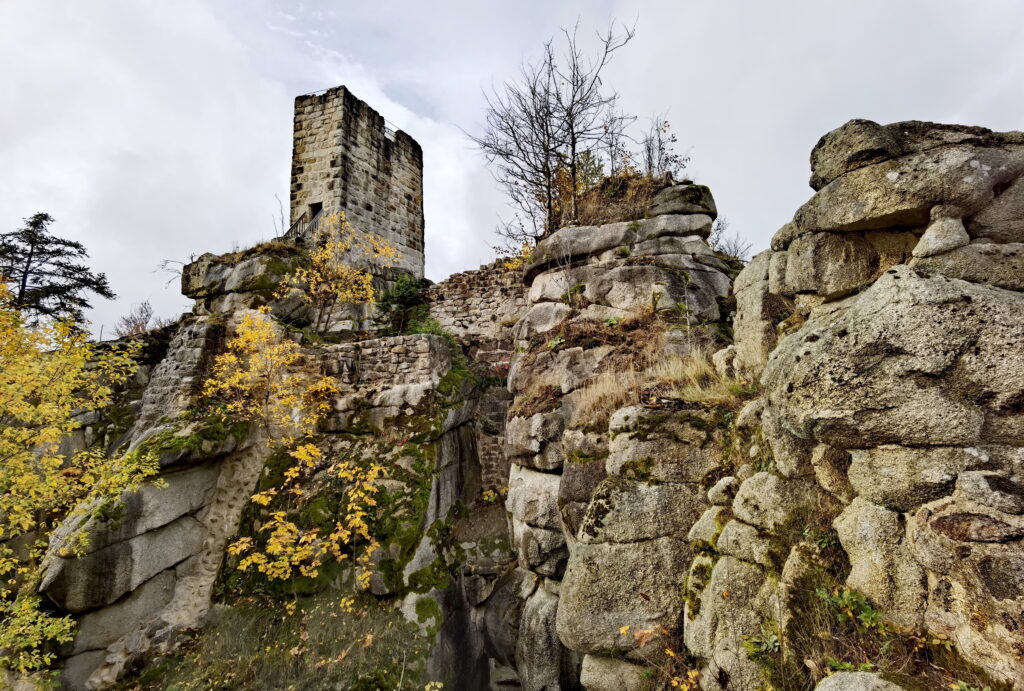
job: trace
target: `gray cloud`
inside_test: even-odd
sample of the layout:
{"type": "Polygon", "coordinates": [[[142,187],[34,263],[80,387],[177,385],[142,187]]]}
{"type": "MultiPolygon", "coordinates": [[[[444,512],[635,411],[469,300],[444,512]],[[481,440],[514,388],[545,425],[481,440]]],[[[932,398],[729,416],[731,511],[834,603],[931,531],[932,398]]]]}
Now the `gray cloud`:
{"type": "Polygon", "coordinates": [[[184,259],[205,251],[223,252],[274,236],[275,193],[287,203],[292,98],[298,94],[342,83],[420,141],[425,150],[428,276],[436,280],[491,259],[492,230],[504,205],[486,169],[461,132],[477,127],[481,119],[481,90],[510,76],[544,39],[579,18],[584,30],[604,26],[612,17],[637,24],[638,38],[618,55],[608,74],[627,108],[643,116],[666,112],[683,148],[691,149],[693,174],[713,188],[721,210],[758,249],[809,195],[807,155],[819,135],[853,117],[955,121],[1007,130],[1024,123],[1024,6],[1014,0],[927,2],[916,0],[705,2],[604,0],[600,2],[275,2],[271,0],[180,0],[174,3],[55,0],[51,2],[9,1],[0,5],[0,161],[0,226],[10,228],[39,209],[55,215],[57,232],[87,243],[97,269],[107,272],[121,300],[98,305],[91,318],[108,329],[132,303],[149,298],[164,316],[180,312],[188,305],[154,270],[161,259],[184,259]]]}

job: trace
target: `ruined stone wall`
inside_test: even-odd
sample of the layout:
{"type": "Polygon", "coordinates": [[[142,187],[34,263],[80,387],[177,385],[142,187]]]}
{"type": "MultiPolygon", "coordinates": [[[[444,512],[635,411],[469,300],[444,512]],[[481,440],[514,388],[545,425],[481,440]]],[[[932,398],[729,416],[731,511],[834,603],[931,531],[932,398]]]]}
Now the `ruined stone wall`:
{"type": "Polygon", "coordinates": [[[424,267],[424,218],[423,214],[422,151],[418,143],[403,131],[391,132],[380,114],[341,85],[324,92],[297,97],[295,103],[293,155],[291,177],[290,210],[292,224],[308,214],[312,205],[321,204],[326,214],[342,211],[357,230],[381,235],[397,247],[401,256],[395,267],[421,279],[424,267]]]}
{"type": "Polygon", "coordinates": [[[507,260],[500,259],[479,269],[455,274],[429,288],[426,293],[430,306],[430,313],[446,330],[461,338],[474,340],[510,338],[512,326],[527,309],[526,293],[521,270],[510,269],[505,266],[507,260]]]}
{"type": "Polygon", "coordinates": [[[477,453],[483,474],[483,487],[498,492],[507,485],[509,468],[505,448],[505,416],[511,397],[504,385],[512,355],[512,327],[527,309],[526,289],[521,269],[510,269],[505,266],[506,260],[500,259],[477,269],[456,274],[428,288],[426,295],[430,305],[430,314],[448,331],[464,342],[478,372],[489,381],[502,382],[490,384],[480,395],[475,416],[477,453]]]}

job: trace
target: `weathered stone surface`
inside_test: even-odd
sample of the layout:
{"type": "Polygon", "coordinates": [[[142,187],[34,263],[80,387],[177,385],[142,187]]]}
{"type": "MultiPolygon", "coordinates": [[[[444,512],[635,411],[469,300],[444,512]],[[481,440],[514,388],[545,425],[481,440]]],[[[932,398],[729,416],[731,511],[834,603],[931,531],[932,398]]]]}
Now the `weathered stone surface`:
{"type": "Polygon", "coordinates": [[[727,506],[731,504],[739,487],[739,482],[734,476],[728,476],[721,479],[712,486],[707,492],[708,501],[716,505],[727,506]]]}
{"type": "Polygon", "coordinates": [[[648,668],[620,660],[590,655],[586,655],[583,659],[580,682],[587,691],[644,691],[650,687],[651,681],[647,672],[648,668]]]}
{"type": "Polygon", "coordinates": [[[609,442],[606,468],[609,474],[632,479],[674,483],[698,483],[722,464],[721,451],[715,445],[707,431],[713,420],[713,414],[706,411],[687,411],[671,412],[643,406],[631,406],[617,411],[612,415],[609,428],[613,435],[609,442]]]}
{"type": "Polygon", "coordinates": [[[712,506],[704,512],[692,526],[687,534],[687,540],[695,545],[714,547],[724,526],[729,520],[731,514],[724,506],[712,506]]]}
{"type": "Polygon", "coordinates": [[[1024,394],[1024,361],[1015,345],[1024,340],[1024,323],[1012,316],[1024,311],[1024,295],[942,278],[923,278],[904,265],[890,269],[865,292],[831,310],[814,315],[801,330],[783,340],[773,354],[763,377],[771,407],[776,409],[785,427],[803,438],[813,438],[839,448],[861,448],[883,444],[973,446],[984,436],[997,443],[1013,443],[1010,427],[983,434],[983,426],[1014,412],[1010,403],[1024,394]]]}
{"type": "Polygon", "coordinates": [[[848,472],[851,461],[850,453],[845,450],[839,449],[823,444],[819,444],[812,450],[811,462],[817,482],[825,490],[844,503],[849,503],[856,494],[849,480],[848,472]]]}
{"type": "Polygon", "coordinates": [[[996,196],[994,200],[974,215],[964,220],[967,230],[971,238],[984,238],[1000,243],[1024,243],[1024,176],[1018,178],[1007,188],[996,196]]]}
{"type": "Polygon", "coordinates": [[[709,557],[697,557],[690,569],[688,579],[688,601],[684,637],[687,648],[706,662],[702,670],[702,688],[726,691],[733,689],[756,689],[764,684],[762,668],[752,660],[743,645],[745,638],[759,634],[763,620],[779,610],[774,588],[759,567],[725,555],[714,562],[709,557]]]}
{"type": "Polygon", "coordinates": [[[993,189],[1012,181],[1024,171],[1024,148],[980,148],[962,144],[939,147],[851,171],[827,185],[797,211],[795,221],[802,232],[819,230],[828,231],[862,230],[897,226],[922,227],[928,223],[930,210],[934,205],[945,204],[959,206],[964,216],[973,214],[994,198],[993,189]]]}
{"type": "Polygon", "coordinates": [[[738,519],[753,526],[767,530],[774,530],[784,527],[793,517],[794,513],[811,504],[815,498],[814,484],[802,479],[786,478],[776,474],[762,471],[743,482],[740,486],[733,504],[733,512],[738,519]]]}
{"type": "Polygon", "coordinates": [[[39,589],[64,610],[75,612],[98,608],[112,603],[162,571],[175,565],[197,552],[205,536],[205,531],[201,523],[189,516],[184,516],[160,528],[140,535],[129,540],[113,544],[77,559],[52,558],[39,589]]]}
{"type": "Polygon", "coordinates": [[[1019,515],[1024,513],[1024,487],[1008,478],[1005,471],[968,471],[960,473],[957,479],[956,488],[957,494],[966,500],[1006,514],[1019,515]]]}
{"type": "MultiPolygon", "coordinates": [[[[70,657],[64,661],[64,665],[60,675],[60,682],[66,689],[85,689],[90,676],[103,662],[105,657],[105,652],[101,650],[87,651],[70,657]]],[[[39,688],[33,684],[31,688],[39,688]]]]}
{"type": "MultiPolygon", "coordinates": [[[[216,485],[219,468],[213,464],[161,475],[162,487],[146,483],[138,491],[124,494],[117,520],[108,522],[93,520],[83,527],[88,537],[86,553],[91,553],[115,543],[121,542],[163,526],[186,514],[193,513],[209,503],[216,485]]],[[[74,531],[72,525],[62,525],[55,533],[50,542],[50,550],[59,554],[67,537],[74,531]]]]}
{"type": "Polygon", "coordinates": [[[654,217],[669,214],[701,214],[709,216],[713,219],[717,217],[717,209],[709,188],[702,185],[680,184],[665,188],[656,194],[648,211],[647,216],[654,217]]]}
{"type": "Polygon", "coordinates": [[[527,600],[523,611],[516,651],[516,665],[523,688],[532,691],[543,691],[573,688],[578,675],[579,657],[565,648],[556,632],[556,618],[559,607],[559,597],[539,586],[527,600]]]}
{"type": "Polygon", "coordinates": [[[791,296],[801,293],[812,293],[831,299],[848,293],[875,280],[884,270],[909,258],[916,245],[920,246],[917,235],[909,232],[884,232],[868,231],[857,233],[813,233],[796,238],[782,256],[786,258],[783,277],[770,287],[773,292],[791,296]]]}
{"type": "Polygon", "coordinates": [[[916,258],[930,257],[946,253],[969,244],[970,240],[961,218],[943,215],[936,217],[935,210],[941,207],[932,207],[932,219],[914,250],[912,255],[916,258]]]}
{"type": "Polygon", "coordinates": [[[505,438],[508,457],[518,463],[543,470],[553,470],[561,467],[563,459],[561,452],[561,436],[565,422],[562,412],[557,410],[546,413],[538,413],[528,417],[513,417],[508,421],[505,438]],[[544,453],[551,448],[554,453],[544,453]]]}
{"type": "Polygon", "coordinates": [[[770,292],[768,282],[768,268],[773,259],[772,251],[765,251],[755,256],[736,278],[734,289],[737,307],[733,325],[733,330],[736,353],[733,366],[740,376],[756,381],[760,376],[771,352],[775,347],[778,339],[776,325],[791,314],[791,308],[783,296],[770,292]]]}
{"type": "Polygon", "coordinates": [[[987,457],[981,450],[973,448],[945,447],[907,447],[885,445],[867,449],[850,450],[851,462],[848,472],[850,483],[858,495],[874,503],[896,511],[908,511],[932,500],[951,493],[958,474],[962,471],[984,465],[987,457]]]}
{"type": "Polygon", "coordinates": [[[852,170],[893,158],[902,154],[903,149],[899,141],[890,130],[872,121],[861,119],[853,119],[823,136],[813,148],[810,157],[812,171],[810,185],[813,189],[818,190],[840,176],[852,170]]]}
{"type": "Polygon", "coordinates": [[[705,505],[703,494],[696,486],[678,483],[665,483],[651,484],[627,480],[617,476],[609,476],[595,489],[579,530],[579,540],[584,543],[612,542],[627,543],[685,534],[697,519],[705,505]]]}
{"type": "Polygon", "coordinates": [[[782,555],[769,538],[761,535],[756,528],[736,520],[730,520],[722,529],[716,544],[716,548],[719,553],[731,556],[744,561],[758,564],[766,568],[777,568],[782,561],[782,555]]]}
{"type": "Polygon", "coordinates": [[[926,600],[926,575],[914,558],[906,539],[905,527],[900,515],[859,497],[852,501],[833,523],[843,547],[850,559],[851,570],[846,583],[863,593],[880,608],[886,617],[901,625],[920,626],[926,600]]]}
{"type": "Polygon", "coordinates": [[[542,528],[529,525],[513,516],[511,535],[514,548],[520,565],[536,573],[553,578],[561,578],[568,556],[568,551],[565,538],[561,530],[542,528]]]}
{"type": "Polygon", "coordinates": [[[571,310],[568,305],[555,302],[542,302],[532,306],[516,324],[514,335],[516,340],[524,340],[538,334],[543,334],[558,326],[568,318],[571,310]]]}
{"type": "Polygon", "coordinates": [[[202,255],[195,261],[183,267],[181,278],[182,292],[185,296],[196,299],[212,297],[232,292],[254,292],[259,291],[272,292],[283,277],[293,268],[293,264],[300,256],[300,249],[278,243],[264,251],[255,248],[250,255],[233,260],[233,256],[217,257],[208,253],[202,255]]]}
{"type": "Polygon", "coordinates": [[[135,628],[139,622],[156,616],[172,597],[176,579],[173,569],[162,572],[137,588],[122,600],[109,607],[87,614],[78,620],[78,628],[73,647],[73,654],[78,654],[88,650],[102,650],[135,628]]]}
{"type": "MultiPolygon", "coordinates": [[[[960,652],[980,664],[997,679],[1017,681],[1024,677],[1024,662],[1019,653],[1024,645],[1024,633],[1017,624],[1024,604],[1024,558],[1021,554],[1021,545],[1024,540],[1024,519],[974,501],[970,490],[960,493],[959,488],[954,499],[941,499],[920,508],[907,522],[914,556],[927,569],[929,589],[925,622],[930,630],[947,635],[957,641],[960,652]]],[[[1020,490],[1007,483],[1001,488],[1015,493],[1020,490]]]]}
{"type": "Polygon", "coordinates": [[[941,276],[990,285],[1009,290],[1024,291],[1024,243],[1012,243],[1010,244],[973,244],[961,247],[937,256],[917,258],[910,262],[910,266],[923,276],[941,276]]]}
{"type": "MultiPolygon", "coordinates": [[[[558,610],[558,636],[568,647],[587,654],[604,655],[611,653],[630,654],[637,650],[637,640],[630,634],[620,633],[621,627],[627,626],[633,629],[653,629],[661,625],[671,631],[677,629],[682,617],[683,600],[680,596],[686,568],[691,556],[691,547],[680,537],[665,537],[633,543],[618,544],[612,543],[579,544],[573,549],[560,591],[560,604],[558,610]]],[[[652,654],[660,649],[657,642],[651,642],[640,652],[652,654]]]]}
{"type": "Polygon", "coordinates": [[[902,691],[903,687],[885,680],[878,673],[860,672],[840,672],[825,678],[815,687],[815,691],[902,691]]]}
{"type": "Polygon", "coordinates": [[[567,227],[559,229],[538,244],[525,268],[525,277],[528,282],[535,279],[541,272],[554,268],[567,268],[575,261],[590,257],[599,257],[606,252],[613,252],[620,260],[630,256],[633,244],[664,237],[675,236],[683,238],[696,237],[706,238],[710,233],[713,216],[699,210],[691,215],[662,216],[638,221],[607,224],[602,226],[567,227]]]}
{"type": "Polygon", "coordinates": [[[507,510],[517,519],[532,526],[558,531],[561,527],[557,502],[559,491],[559,475],[535,471],[513,463],[511,468],[506,506],[507,510]]]}

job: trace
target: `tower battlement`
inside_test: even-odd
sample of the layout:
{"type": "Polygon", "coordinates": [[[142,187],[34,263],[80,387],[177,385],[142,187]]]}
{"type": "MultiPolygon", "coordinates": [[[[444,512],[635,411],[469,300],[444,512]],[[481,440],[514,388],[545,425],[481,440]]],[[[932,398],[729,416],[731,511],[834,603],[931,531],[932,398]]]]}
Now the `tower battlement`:
{"type": "Polygon", "coordinates": [[[419,144],[406,133],[390,129],[382,116],[342,85],[320,92],[295,98],[293,149],[290,192],[290,218],[293,232],[300,234],[318,214],[328,215],[342,210],[356,229],[382,236],[398,249],[400,256],[394,267],[422,279],[424,272],[424,236],[422,150],[419,144]]]}

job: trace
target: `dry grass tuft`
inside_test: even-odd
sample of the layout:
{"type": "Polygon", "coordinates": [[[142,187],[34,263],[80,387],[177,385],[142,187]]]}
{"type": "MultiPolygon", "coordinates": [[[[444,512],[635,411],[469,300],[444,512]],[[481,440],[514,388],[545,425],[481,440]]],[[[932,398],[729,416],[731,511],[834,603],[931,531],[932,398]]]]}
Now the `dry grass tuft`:
{"type": "Polygon", "coordinates": [[[578,201],[578,218],[575,225],[598,225],[644,218],[655,194],[666,186],[665,180],[637,174],[621,174],[605,178],[596,186],[586,191],[578,201]]]}
{"type": "Polygon", "coordinates": [[[611,413],[620,408],[641,403],[643,383],[642,374],[631,368],[618,371],[607,371],[600,374],[586,386],[575,393],[569,427],[586,428],[606,424],[611,413]]]}
{"type": "Polygon", "coordinates": [[[744,383],[720,376],[706,353],[697,350],[685,356],[656,357],[657,350],[648,343],[640,347],[640,353],[624,364],[620,359],[615,367],[608,368],[576,393],[571,417],[569,423],[570,427],[591,427],[606,423],[611,413],[620,408],[641,403],[662,404],[677,401],[690,404],[738,409],[753,391],[744,383]],[[645,364],[642,368],[637,366],[638,361],[645,364]]]}

